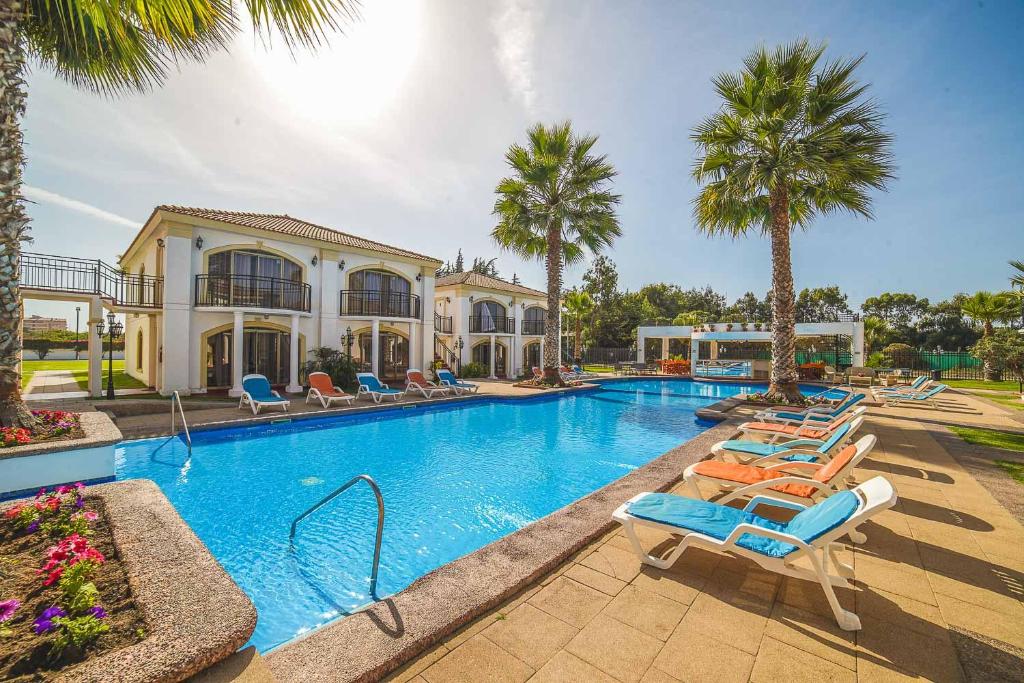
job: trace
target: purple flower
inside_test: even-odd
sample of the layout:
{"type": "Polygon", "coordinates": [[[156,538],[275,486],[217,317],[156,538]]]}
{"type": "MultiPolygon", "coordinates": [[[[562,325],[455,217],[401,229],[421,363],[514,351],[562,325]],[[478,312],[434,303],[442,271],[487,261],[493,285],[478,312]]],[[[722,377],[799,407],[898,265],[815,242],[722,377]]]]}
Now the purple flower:
{"type": "Polygon", "coordinates": [[[0,603],[0,622],[2,622],[10,620],[21,604],[17,599],[10,599],[0,603]]]}
{"type": "Polygon", "coordinates": [[[96,605],[89,609],[89,613],[97,619],[105,619],[108,615],[102,606],[96,605]]]}
{"type": "Polygon", "coordinates": [[[74,503],[74,508],[77,509],[81,509],[84,505],[84,501],[81,495],[80,496],[79,494],[74,503]]]}
{"type": "Polygon", "coordinates": [[[30,523],[26,529],[28,533],[34,533],[39,530],[40,526],[40,522],[37,518],[30,523]]]}
{"type": "Polygon", "coordinates": [[[53,630],[57,627],[53,620],[57,618],[66,616],[66,612],[59,607],[55,606],[45,609],[42,614],[34,621],[34,631],[38,636],[53,630]]]}

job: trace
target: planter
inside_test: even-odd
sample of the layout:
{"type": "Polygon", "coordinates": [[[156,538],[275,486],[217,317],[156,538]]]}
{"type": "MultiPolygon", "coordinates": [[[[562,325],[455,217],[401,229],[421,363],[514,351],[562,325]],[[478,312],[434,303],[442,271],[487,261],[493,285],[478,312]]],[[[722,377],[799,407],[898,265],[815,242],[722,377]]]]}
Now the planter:
{"type": "Polygon", "coordinates": [[[112,480],[114,476],[114,446],[123,439],[121,433],[106,414],[98,412],[80,413],[80,423],[85,435],[82,439],[56,440],[7,448],[0,450],[0,499],[12,498],[33,493],[41,487],[78,481],[93,483],[112,480]]]}
{"type": "Polygon", "coordinates": [[[53,679],[83,682],[117,681],[135,683],[171,683],[184,680],[231,655],[250,638],[256,623],[256,610],[248,598],[220,566],[154,483],[145,479],[89,487],[85,493],[86,502],[103,512],[133,600],[143,619],[145,636],[139,641],[119,649],[95,654],[82,662],[53,673],[53,679]]]}

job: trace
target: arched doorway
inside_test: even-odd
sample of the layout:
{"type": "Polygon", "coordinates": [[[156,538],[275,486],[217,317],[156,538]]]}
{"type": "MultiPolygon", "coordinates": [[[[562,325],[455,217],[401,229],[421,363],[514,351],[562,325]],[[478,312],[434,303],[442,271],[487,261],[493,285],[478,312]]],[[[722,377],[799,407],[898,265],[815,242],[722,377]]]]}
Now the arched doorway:
{"type": "MultiPolygon", "coordinates": [[[[490,340],[482,340],[473,346],[471,356],[472,362],[481,364],[485,368],[486,372],[490,373],[491,351],[491,345],[490,340]]],[[[494,369],[495,376],[503,378],[507,376],[507,354],[505,345],[498,341],[495,346],[494,369]]]]}
{"type": "MultiPolygon", "coordinates": [[[[408,337],[396,331],[387,330],[381,330],[378,337],[379,378],[384,382],[395,381],[404,381],[409,366],[410,350],[408,337]]],[[[358,333],[354,356],[360,367],[360,371],[370,372],[372,367],[373,349],[373,339],[371,330],[366,330],[358,333]]]]}
{"type": "MultiPolygon", "coordinates": [[[[267,377],[271,384],[286,384],[289,380],[289,366],[291,337],[289,332],[271,328],[247,325],[244,329],[243,338],[243,352],[244,364],[242,374],[261,374],[267,377]]],[[[233,331],[229,329],[208,336],[206,344],[206,387],[211,388],[230,388],[232,384],[232,343],[233,331]]]]}
{"type": "Polygon", "coordinates": [[[527,335],[544,335],[544,325],[546,314],[546,310],[539,306],[532,306],[524,311],[524,316],[522,334],[527,335]]]}
{"type": "Polygon", "coordinates": [[[527,377],[531,375],[533,367],[542,368],[541,353],[541,345],[539,341],[527,343],[524,347],[524,355],[523,370],[527,377]]]}

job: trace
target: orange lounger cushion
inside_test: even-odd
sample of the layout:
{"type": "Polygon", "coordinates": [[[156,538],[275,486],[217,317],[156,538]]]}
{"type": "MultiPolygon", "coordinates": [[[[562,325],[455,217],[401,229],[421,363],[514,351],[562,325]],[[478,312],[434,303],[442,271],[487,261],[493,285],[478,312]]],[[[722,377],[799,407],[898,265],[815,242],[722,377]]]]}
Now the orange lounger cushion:
{"type": "MultiPolygon", "coordinates": [[[[788,475],[783,473],[754,466],[723,462],[714,460],[699,462],[693,471],[700,476],[722,480],[741,485],[753,484],[772,479],[781,478],[788,475]]],[[[798,484],[786,484],[772,487],[771,489],[796,497],[810,498],[816,490],[813,486],[798,484]]]]}

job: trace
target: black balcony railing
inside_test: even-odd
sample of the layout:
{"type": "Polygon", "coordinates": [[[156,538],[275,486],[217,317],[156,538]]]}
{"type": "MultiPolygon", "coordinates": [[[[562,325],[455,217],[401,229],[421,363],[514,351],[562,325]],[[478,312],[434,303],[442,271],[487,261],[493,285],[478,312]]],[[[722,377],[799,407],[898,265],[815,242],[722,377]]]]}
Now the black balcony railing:
{"type": "Polygon", "coordinates": [[[420,318],[420,296],[402,293],[385,292],[374,290],[341,290],[340,315],[385,317],[420,318]]]}
{"type": "Polygon", "coordinates": [[[201,274],[196,276],[195,299],[195,306],[226,307],[240,307],[285,310],[307,312],[311,310],[311,289],[310,284],[278,278],[235,274],[224,275],[201,274]]]}
{"type": "Polygon", "coordinates": [[[545,320],[522,320],[522,334],[527,335],[544,335],[544,328],[545,320]]]}
{"type": "Polygon", "coordinates": [[[119,306],[130,307],[158,308],[162,305],[163,279],[155,276],[127,274],[99,260],[95,260],[33,253],[22,253],[20,286],[29,289],[97,295],[119,306]]]}
{"type": "Polygon", "coordinates": [[[469,320],[470,324],[470,333],[482,333],[511,334],[515,334],[515,318],[511,317],[471,316],[469,320]]]}
{"type": "Polygon", "coordinates": [[[436,313],[434,315],[434,327],[435,331],[441,334],[451,334],[453,329],[453,318],[450,316],[442,316],[436,313]]]}

